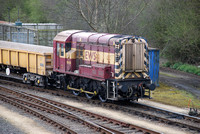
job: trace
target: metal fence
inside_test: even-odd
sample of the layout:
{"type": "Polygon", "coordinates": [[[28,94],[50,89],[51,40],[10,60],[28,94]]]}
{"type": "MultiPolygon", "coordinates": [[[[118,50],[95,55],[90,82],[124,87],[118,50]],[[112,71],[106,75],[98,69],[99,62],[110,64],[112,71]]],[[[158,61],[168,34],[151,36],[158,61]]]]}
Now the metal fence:
{"type": "Polygon", "coordinates": [[[4,24],[0,24],[0,40],[4,40],[8,41],[24,43],[31,44],[35,44],[48,46],[52,46],[53,44],[53,39],[56,35],[58,32],[62,31],[61,27],[54,29],[33,29],[25,27],[8,25],[4,24]]]}

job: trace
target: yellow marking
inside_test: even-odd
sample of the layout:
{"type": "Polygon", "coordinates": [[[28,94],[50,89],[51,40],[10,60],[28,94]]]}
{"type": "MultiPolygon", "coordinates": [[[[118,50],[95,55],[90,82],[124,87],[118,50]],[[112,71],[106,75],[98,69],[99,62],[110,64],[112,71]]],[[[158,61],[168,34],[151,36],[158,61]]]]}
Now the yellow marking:
{"type": "Polygon", "coordinates": [[[138,77],[142,77],[137,73],[135,71],[135,75],[138,77]]]}
{"type": "Polygon", "coordinates": [[[132,74],[131,78],[134,78],[135,76],[136,75],[132,74]]]}
{"type": "Polygon", "coordinates": [[[37,55],[35,53],[35,73],[37,73],[37,55]]]}
{"type": "Polygon", "coordinates": [[[29,72],[29,53],[27,51],[27,58],[26,56],[27,62],[27,67],[26,65],[27,69],[27,72],[29,72]]]}
{"type": "Polygon", "coordinates": [[[62,49],[64,49],[63,52],[63,56],[61,56],[61,49],[60,47],[59,57],[61,58],[65,58],[65,48],[62,49]]]}
{"type": "Polygon", "coordinates": [[[98,92],[94,91],[94,95],[97,95],[97,93],[98,92]]]}
{"type": "Polygon", "coordinates": [[[110,55],[110,64],[114,64],[115,62],[115,57],[114,53],[109,53],[110,55]]]}
{"type": "Polygon", "coordinates": [[[84,53],[84,60],[89,61],[97,62],[97,51],[95,51],[85,50],[84,53]]]}
{"type": "Polygon", "coordinates": [[[27,81],[27,77],[25,77],[25,81],[27,81]]]}
{"type": "Polygon", "coordinates": [[[89,61],[101,63],[110,64],[114,64],[114,62],[115,54],[113,53],[107,52],[93,51],[89,50],[85,50],[84,53],[84,59],[85,61],[89,61]]]}
{"type": "Polygon", "coordinates": [[[115,73],[119,73],[121,69],[119,68],[120,69],[115,69],[115,73]]]}
{"type": "Polygon", "coordinates": [[[128,73],[125,77],[125,78],[129,78],[129,77],[131,74],[132,73],[128,73]]]}
{"type": "Polygon", "coordinates": [[[142,73],[144,78],[148,78],[149,76],[144,72],[142,73]]]}
{"type": "Polygon", "coordinates": [[[144,59],[147,64],[150,62],[146,59],[148,58],[146,58],[144,59]]]}
{"type": "Polygon", "coordinates": [[[38,79],[37,83],[39,84],[40,82],[38,79]]]}
{"type": "Polygon", "coordinates": [[[86,91],[81,88],[80,89],[69,87],[71,86],[67,85],[67,89],[78,91],[82,93],[83,92],[88,94],[92,94],[96,95],[98,93],[96,91],[92,92],[86,91]]]}
{"type": "Polygon", "coordinates": [[[109,64],[109,54],[106,52],[104,52],[104,62],[105,64],[109,64]]]}
{"type": "Polygon", "coordinates": [[[119,64],[119,62],[115,62],[115,65],[118,66],[119,64]]]}
{"type": "Polygon", "coordinates": [[[104,61],[104,52],[98,51],[98,54],[97,59],[98,63],[103,63],[104,61]]]}
{"type": "Polygon", "coordinates": [[[122,77],[125,73],[123,73],[125,72],[121,73],[119,77],[115,77],[115,79],[121,79],[122,77]]]}
{"type": "Polygon", "coordinates": [[[65,55],[65,58],[72,59],[76,59],[76,50],[72,50],[68,51],[65,55]]]}
{"type": "Polygon", "coordinates": [[[81,93],[84,91],[82,87],[80,90],[81,93]]]}

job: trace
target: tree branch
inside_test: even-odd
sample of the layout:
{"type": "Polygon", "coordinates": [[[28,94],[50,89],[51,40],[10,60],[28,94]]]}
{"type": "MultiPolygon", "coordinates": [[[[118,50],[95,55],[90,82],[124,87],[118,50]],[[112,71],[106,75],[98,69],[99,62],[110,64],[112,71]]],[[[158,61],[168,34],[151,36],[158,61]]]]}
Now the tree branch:
{"type": "Polygon", "coordinates": [[[81,6],[81,0],[79,0],[78,4],[79,10],[78,10],[83,18],[91,28],[95,31],[97,31],[97,30],[91,23],[87,18],[83,12],[81,6]]]}
{"type": "Polygon", "coordinates": [[[122,31],[124,31],[126,27],[134,21],[136,20],[136,19],[142,12],[145,8],[147,5],[148,7],[148,3],[145,3],[145,4],[142,8],[136,15],[136,16],[127,23],[122,29],[122,31]]]}

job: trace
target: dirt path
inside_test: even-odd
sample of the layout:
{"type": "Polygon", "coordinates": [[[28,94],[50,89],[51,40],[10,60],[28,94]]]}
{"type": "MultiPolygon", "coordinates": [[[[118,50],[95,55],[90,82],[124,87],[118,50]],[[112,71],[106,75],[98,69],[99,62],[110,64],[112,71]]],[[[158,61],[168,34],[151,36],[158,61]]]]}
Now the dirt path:
{"type": "Polygon", "coordinates": [[[160,67],[160,75],[159,79],[161,83],[162,82],[174,87],[181,89],[183,89],[187,91],[192,93],[193,94],[199,99],[200,99],[200,76],[195,75],[187,73],[172,69],[168,68],[160,67]]]}

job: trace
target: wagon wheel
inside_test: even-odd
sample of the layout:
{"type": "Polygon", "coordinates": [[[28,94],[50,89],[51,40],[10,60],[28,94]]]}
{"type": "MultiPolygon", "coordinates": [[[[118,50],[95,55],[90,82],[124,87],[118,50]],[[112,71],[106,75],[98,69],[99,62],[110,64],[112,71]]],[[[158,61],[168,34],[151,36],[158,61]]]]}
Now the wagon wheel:
{"type": "Polygon", "coordinates": [[[35,86],[39,86],[39,79],[37,78],[35,78],[34,83],[35,86]]]}
{"type": "MultiPolygon", "coordinates": [[[[86,90],[86,91],[91,92],[97,91],[96,90],[97,86],[95,81],[93,81],[89,83],[89,86],[86,90]]],[[[95,95],[96,94],[85,93],[85,94],[88,99],[92,99],[95,95]]]]}
{"type": "Polygon", "coordinates": [[[27,83],[27,76],[24,75],[23,78],[23,83],[27,83]]]}
{"type": "Polygon", "coordinates": [[[106,89],[102,87],[101,88],[99,92],[98,96],[101,102],[106,102],[107,100],[106,89]]]}

